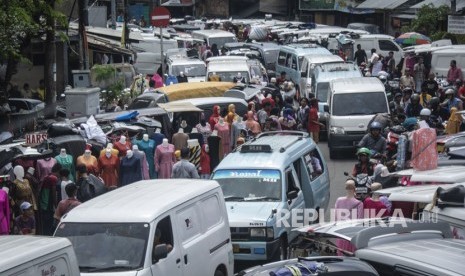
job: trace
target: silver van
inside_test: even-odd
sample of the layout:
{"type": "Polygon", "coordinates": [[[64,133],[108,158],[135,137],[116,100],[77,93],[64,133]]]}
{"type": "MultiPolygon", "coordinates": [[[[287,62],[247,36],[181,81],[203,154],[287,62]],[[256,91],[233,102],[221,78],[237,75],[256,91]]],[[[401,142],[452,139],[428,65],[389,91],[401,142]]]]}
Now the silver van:
{"type": "Polygon", "coordinates": [[[297,236],[297,232],[291,231],[292,227],[298,227],[297,223],[306,225],[319,219],[315,216],[308,218],[313,221],[298,220],[298,214],[302,214],[327,209],[330,195],[328,169],[322,153],[318,147],[306,133],[295,131],[264,132],[251,141],[240,146],[226,156],[214,170],[212,178],[220,183],[225,198],[231,230],[231,235],[235,260],[269,260],[282,258],[287,259],[289,242],[297,236]]]}
{"type": "Polygon", "coordinates": [[[332,53],[327,49],[315,44],[310,44],[306,45],[302,44],[290,44],[288,45],[282,46],[279,52],[276,67],[276,74],[278,75],[282,72],[286,72],[288,79],[292,81],[296,84],[296,92],[297,90],[300,94],[304,88],[300,86],[301,80],[301,76],[302,66],[305,56],[313,55],[317,56],[326,55],[332,55],[332,53]]]}

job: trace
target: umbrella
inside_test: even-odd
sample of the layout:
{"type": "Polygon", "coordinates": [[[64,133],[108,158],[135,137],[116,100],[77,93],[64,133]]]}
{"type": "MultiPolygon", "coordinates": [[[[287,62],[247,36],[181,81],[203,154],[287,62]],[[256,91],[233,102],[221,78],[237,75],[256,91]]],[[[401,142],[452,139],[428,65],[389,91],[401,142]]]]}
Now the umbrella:
{"type": "Polygon", "coordinates": [[[409,32],[401,35],[395,39],[396,42],[403,45],[414,45],[427,44],[431,43],[431,39],[428,37],[424,35],[414,32],[409,32]]]}

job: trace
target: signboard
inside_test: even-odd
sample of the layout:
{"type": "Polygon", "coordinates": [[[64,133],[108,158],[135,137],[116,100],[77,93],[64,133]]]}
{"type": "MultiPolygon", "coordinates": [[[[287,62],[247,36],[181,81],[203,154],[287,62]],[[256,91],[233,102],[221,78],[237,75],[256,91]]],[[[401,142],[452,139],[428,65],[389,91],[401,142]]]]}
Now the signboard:
{"type": "Polygon", "coordinates": [[[300,10],[334,10],[335,0],[300,0],[300,10]]]}
{"type": "Polygon", "coordinates": [[[26,144],[29,146],[33,146],[38,145],[45,141],[48,137],[47,133],[44,133],[40,132],[38,133],[34,133],[26,134],[26,144]]]}
{"type": "Polygon", "coordinates": [[[454,34],[465,34],[465,16],[453,16],[449,15],[448,18],[448,32],[454,34]]]}
{"type": "Polygon", "coordinates": [[[159,27],[165,27],[169,25],[169,23],[171,16],[169,10],[164,7],[156,7],[151,14],[151,22],[152,26],[159,27]]]}

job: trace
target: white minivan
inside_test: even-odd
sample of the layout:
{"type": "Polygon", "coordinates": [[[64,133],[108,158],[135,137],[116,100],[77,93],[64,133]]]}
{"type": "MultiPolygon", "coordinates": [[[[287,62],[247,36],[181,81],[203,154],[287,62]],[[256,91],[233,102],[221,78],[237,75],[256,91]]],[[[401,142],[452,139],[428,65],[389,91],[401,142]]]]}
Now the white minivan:
{"type": "Polygon", "coordinates": [[[359,77],[355,78],[351,78],[335,79],[330,82],[330,86],[329,107],[324,107],[329,113],[327,125],[328,129],[328,146],[331,159],[335,157],[337,151],[347,149],[355,149],[358,143],[366,133],[368,124],[375,114],[380,113],[389,113],[389,107],[384,85],[378,78],[372,77],[359,77]]]}
{"type": "Polygon", "coordinates": [[[0,236],[0,275],[68,275],[72,276],[79,275],[79,271],[78,262],[72,245],[68,239],[62,238],[31,236],[18,236],[0,236]]]}
{"type": "Polygon", "coordinates": [[[88,201],[75,208],[64,217],[58,226],[54,236],[67,237],[73,245],[78,259],[81,275],[136,275],[140,276],[203,275],[220,276],[233,275],[233,255],[228,218],[221,188],[217,182],[212,180],[171,179],[167,180],[146,180],[127,185],[88,201]]]}

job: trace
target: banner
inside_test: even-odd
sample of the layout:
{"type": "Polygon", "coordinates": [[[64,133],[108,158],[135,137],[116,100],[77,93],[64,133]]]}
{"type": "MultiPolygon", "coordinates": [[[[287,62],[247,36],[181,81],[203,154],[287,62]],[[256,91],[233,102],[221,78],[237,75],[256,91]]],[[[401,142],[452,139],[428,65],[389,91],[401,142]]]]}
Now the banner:
{"type": "Polygon", "coordinates": [[[359,9],[355,8],[364,1],[350,0],[336,0],[334,6],[334,10],[337,11],[354,14],[364,14],[373,13],[376,12],[372,9],[359,9]]]}

